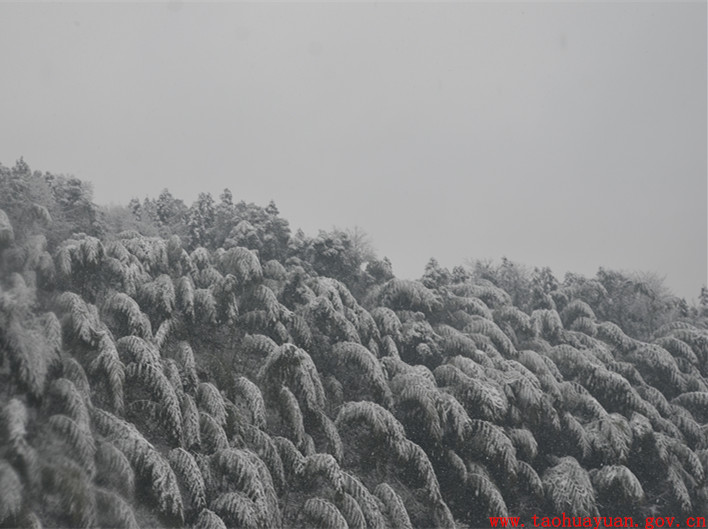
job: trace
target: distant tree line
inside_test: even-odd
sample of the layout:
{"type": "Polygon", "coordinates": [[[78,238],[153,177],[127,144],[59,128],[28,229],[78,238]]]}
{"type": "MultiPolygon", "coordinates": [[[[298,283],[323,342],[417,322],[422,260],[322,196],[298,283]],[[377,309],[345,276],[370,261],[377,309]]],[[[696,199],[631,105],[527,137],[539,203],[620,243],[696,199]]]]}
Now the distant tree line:
{"type": "MultiPolygon", "coordinates": [[[[296,263],[307,272],[338,279],[359,295],[372,285],[383,283],[394,276],[392,263],[386,258],[378,259],[368,236],[359,229],[321,231],[312,238],[298,230],[294,235],[273,200],[265,207],[243,201],[235,202],[231,190],[225,188],[216,202],[210,193],[203,193],[189,206],[165,189],[157,198],[132,199],[127,206],[98,206],[93,201],[91,185],[74,177],[33,171],[22,158],[11,169],[0,164],[0,205],[17,223],[18,237],[48,215],[52,220],[51,226],[45,227],[49,250],[75,232],[110,239],[125,231],[135,231],[143,235],[167,238],[176,235],[187,249],[245,247],[256,252],[263,261],[274,260],[296,263]]],[[[470,260],[466,267],[458,266],[451,273],[432,258],[425,268],[422,280],[429,287],[443,286],[464,276],[488,281],[511,294],[513,304],[527,311],[541,307],[550,308],[557,300],[561,288],[571,291],[589,304],[599,318],[616,323],[634,338],[645,339],[664,324],[678,319],[691,320],[708,318],[708,287],[701,288],[698,306],[690,306],[685,300],[672,294],[661,277],[653,273],[628,273],[600,268],[593,279],[569,272],[561,283],[548,267],[532,269],[503,257],[498,264],[489,260],[470,260]]]]}
{"type": "Polygon", "coordinates": [[[143,235],[167,238],[176,235],[188,251],[202,246],[207,249],[245,247],[256,252],[263,261],[274,260],[296,262],[308,272],[335,278],[358,290],[393,277],[392,266],[388,259],[379,260],[367,235],[360,228],[320,231],[316,236],[308,237],[300,230],[293,234],[287,221],[281,217],[276,204],[272,201],[265,207],[243,201],[235,202],[231,190],[224,189],[217,202],[210,193],[203,193],[189,206],[165,189],[157,198],[132,199],[127,206],[115,205],[101,206],[94,203],[92,186],[74,177],[34,171],[21,158],[11,169],[0,164],[0,207],[13,219],[17,220],[16,235],[21,240],[34,223],[41,222],[42,215],[52,219],[51,226],[46,226],[45,231],[50,251],[74,233],[110,239],[125,231],[134,231],[143,235]]]}

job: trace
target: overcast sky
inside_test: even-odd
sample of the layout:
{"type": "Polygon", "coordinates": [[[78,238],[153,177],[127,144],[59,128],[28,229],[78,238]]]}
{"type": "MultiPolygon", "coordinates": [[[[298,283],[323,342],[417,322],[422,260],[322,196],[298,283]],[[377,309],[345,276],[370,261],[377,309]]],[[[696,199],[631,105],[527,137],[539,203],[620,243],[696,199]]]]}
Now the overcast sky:
{"type": "Polygon", "coordinates": [[[567,270],[593,275],[599,268],[658,271],[677,294],[694,299],[707,275],[706,3],[469,3],[205,4],[176,2],[143,4],[95,3],[0,3],[0,163],[11,166],[22,155],[33,169],[74,175],[93,182],[97,203],[126,203],[132,197],[156,196],[164,187],[190,204],[201,190],[217,195],[228,186],[236,199],[266,205],[272,198],[293,227],[315,235],[318,229],[359,226],[369,233],[380,256],[389,256],[399,277],[419,277],[431,256],[450,268],[470,258],[507,258],[534,266],[549,265],[560,279],[567,270]]]}

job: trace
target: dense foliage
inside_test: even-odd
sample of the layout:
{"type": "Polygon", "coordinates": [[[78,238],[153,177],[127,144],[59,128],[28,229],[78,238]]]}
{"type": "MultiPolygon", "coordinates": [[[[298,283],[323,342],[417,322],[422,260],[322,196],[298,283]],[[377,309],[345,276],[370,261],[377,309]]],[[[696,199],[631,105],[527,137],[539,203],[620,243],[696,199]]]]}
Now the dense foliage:
{"type": "Polygon", "coordinates": [[[500,266],[482,262],[448,271],[432,260],[419,281],[396,279],[388,259],[377,260],[358,233],[336,230],[311,238],[293,233],[274,205],[235,204],[227,189],[217,203],[205,193],[190,207],[164,191],[157,200],[133,201],[129,207],[101,208],[92,203],[89,187],[75,179],[33,172],[21,160],[12,170],[0,166],[0,527],[276,527],[389,528],[482,526],[488,516],[547,514],[708,515],[708,294],[696,308],[668,294],[656,279],[601,270],[593,280],[570,274],[561,284],[548,269],[530,271],[504,260],[500,266]]]}

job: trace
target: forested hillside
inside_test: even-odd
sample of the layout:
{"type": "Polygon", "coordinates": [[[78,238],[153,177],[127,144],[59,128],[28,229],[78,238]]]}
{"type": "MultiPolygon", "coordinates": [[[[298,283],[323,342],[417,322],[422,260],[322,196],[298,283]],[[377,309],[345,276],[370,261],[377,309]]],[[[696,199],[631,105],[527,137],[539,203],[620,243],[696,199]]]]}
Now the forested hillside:
{"type": "Polygon", "coordinates": [[[593,279],[569,273],[561,283],[548,269],[530,270],[508,261],[445,269],[431,259],[419,281],[396,279],[391,262],[376,257],[360,233],[334,230],[312,237],[293,232],[275,207],[236,202],[228,189],[216,201],[206,193],[190,206],[165,191],[159,197],[108,208],[93,204],[89,185],[74,178],[34,172],[21,160],[12,168],[0,167],[0,527],[390,528],[488,527],[488,516],[573,515],[708,516],[708,294],[697,307],[671,296],[657,279],[601,269],[593,279]]]}

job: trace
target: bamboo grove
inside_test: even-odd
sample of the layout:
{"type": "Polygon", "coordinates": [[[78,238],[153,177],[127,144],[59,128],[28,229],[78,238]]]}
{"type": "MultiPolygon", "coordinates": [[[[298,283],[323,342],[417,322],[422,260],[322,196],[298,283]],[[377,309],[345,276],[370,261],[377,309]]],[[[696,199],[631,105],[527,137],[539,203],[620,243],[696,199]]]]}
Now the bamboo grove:
{"type": "Polygon", "coordinates": [[[50,209],[37,203],[19,217],[9,205],[0,214],[0,523],[4,527],[197,527],[389,529],[482,526],[488,516],[575,515],[708,515],[708,330],[700,317],[673,318],[640,339],[595,315],[599,301],[607,298],[606,288],[596,279],[553,284],[519,307],[512,292],[460,269],[453,274],[433,265],[418,282],[370,271],[368,283],[345,284],[347,278],[311,265],[327,253],[294,256],[276,241],[235,217],[219,246],[174,234],[109,233],[48,236],[52,221],[50,209]]]}

